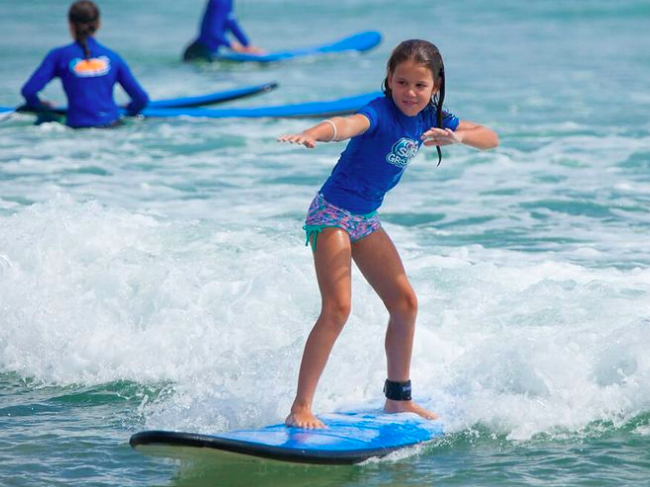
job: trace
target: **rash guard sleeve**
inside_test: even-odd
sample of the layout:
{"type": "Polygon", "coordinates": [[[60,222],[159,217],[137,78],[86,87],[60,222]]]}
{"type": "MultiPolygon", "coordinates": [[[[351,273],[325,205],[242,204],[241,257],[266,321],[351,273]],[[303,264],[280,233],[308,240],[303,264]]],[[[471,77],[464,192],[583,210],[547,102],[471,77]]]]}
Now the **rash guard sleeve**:
{"type": "Polygon", "coordinates": [[[206,45],[210,50],[215,50],[222,46],[230,47],[230,41],[226,38],[227,27],[229,20],[230,8],[227,2],[212,0],[208,2],[201,25],[199,41],[206,45]]]}
{"type": "Polygon", "coordinates": [[[119,83],[130,97],[132,101],[126,107],[128,115],[135,115],[141,111],[149,102],[149,96],[137,81],[126,63],[122,60],[119,69],[117,79],[119,83]]]}
{"type": "Polygon", "coordinates": [[[54,50],[49,52],[42,62],[21,89],[21,93],[29,107],[37,107],[41,105],[41,102],[38,96],[38,94],[53,78],[57,76],[56,67],[57,52],[54,50]]]}
{"type": "Polygon", "coordinates": [[[235,16],[232,14],[228,17],[227,27],[232,33],[235,37],[242,45],[247,46],[249,45],[249,40],[248,38],[241,28],[235,16]]]}

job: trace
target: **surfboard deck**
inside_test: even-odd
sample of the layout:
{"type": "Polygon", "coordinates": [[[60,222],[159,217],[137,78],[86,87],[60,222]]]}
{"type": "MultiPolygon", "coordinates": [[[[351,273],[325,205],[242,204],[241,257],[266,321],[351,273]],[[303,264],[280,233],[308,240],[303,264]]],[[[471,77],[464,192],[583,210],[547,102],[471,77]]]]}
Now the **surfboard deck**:
{"type": "Polygon", "coordinates": [[[253,461],[257,462],[272,461],[325,465],[349,465],[359,463],[374,457],[383,457],[395,451],[431,441],[443,435],[442,424],[438,421],[426,420],[412,413],[388,414],[378,411],[358,411],[323,414],[318,416],[328,427],[324,429],[313,429],[289,428],[282,424],[272,425],[257,429],[238,430],[215,435],[155,430],[136,433],[130,439],[130,446],[143,453],[178,458],[186,458],[194,453],[200,457],[210,452],[217,461],[253,461]]]}
{"type": "Polygon", "coordinates": [[[381,33],[374,31],[365,31],[326,44],[303,48],[267,53],[259,55],[242,53],[237,53],[228,51],[220,52],[212,56],[212,61],[246,62],[268,63],[286,60],[295,58],[350,51],[364,52],[378,45],[381,41],[381,33]]]}

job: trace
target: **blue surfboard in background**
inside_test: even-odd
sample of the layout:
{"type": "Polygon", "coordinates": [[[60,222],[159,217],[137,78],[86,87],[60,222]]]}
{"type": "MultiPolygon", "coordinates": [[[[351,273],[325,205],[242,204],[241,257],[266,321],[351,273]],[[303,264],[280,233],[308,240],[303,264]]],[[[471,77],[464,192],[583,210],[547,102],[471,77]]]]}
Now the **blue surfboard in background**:
{"type": "Polygon", "coordinates": [[[383,96],[382,92],[373,92],[339,99],[295,104],[258,107],[211,109],[197,108],[193,109],[145,108],[140,114],[145,117],[165,118],[182,116],[187,117],[218,118],[310,118],[327,117],[350,114],[357,111],[366,104],[378,97],[383,96]]]}
{"type": "Polygon", "coordinates": [[[230,51],[220,52],[213,56],[211,60],[218,61],[246,62],[269,63],[302,57],[344,52],[351,51],[364,52],[378,45],[381,41],[381,33],[374,31],[365,31],[336,41],[321,45],[304,48],[282,51],[267,53],[259,55],[232,52],[230,51]]]}
{"type": "Polygon", "coordinates": [[[277,88],[278,84],[273,82],[235,89],[216,92],[210,94],[191,97],[178,98],[152,101],[147,105],[147,108],[188,108],[206,106],[231,101],[265,93],[277,88]]]}
{"type": "MultiPolygon", "coordinates": [[[[356,112],[365,105],[376,98],[384,95],[380,92],[373,92],[332,100],[282,105],[254,107],[213,109],[203,108],[144,108],[139,115],[148,118],[167,118],[182,117],[216,119],[233,118],[317,118],[351,114],[356,112]]],[[[61,115],[65,115],[65,109],[44,110],[42,111],[61,115]]],[[[15,109],[7,107],[0,107],[0,112],[5,111],[10,115],[15,109]]],[[[32,113],[39,113],[35,110],[26,110],[32,113]]]]}
{"type": "MultiPolygon", "coordinates": [[[[224,90],[202,95],[190,97],[183,97],[150,101],[146,108],[167,108],[174,109],[193,108],[212,105],[249,97],[256,95],[265,93],[277,88],[278,84],[274,82],[266,83],[228,90],[224,90]]],[[[57,115],[65,115],[67,110],[66,107],[44,107],[41,109],[36,109],[24,106],[14,108],[12,107],[0,107],[0,113],[9,114],[13,112],[40,113],[51,113],[57,115]]]]}
{"type": "Polygon", "coordinates": [[[335,465],[356,464],[375,457],[383,457],[395,451],[421,444],[443,436],[441,421],[426,420],[412,413],[389,414],[378,411],[356,411],[319,415],[320,419],[327,425],[327,429],[313,429],[289,428],[281,424],[256,429],[238,430],[215,435],[154,430],[137,433],[130,438],[130,445],[136,450],[146,454],[178,458],[191,458],[196,455],[211,454],[218,461],[276,461],[296,463],[335,465]]]}

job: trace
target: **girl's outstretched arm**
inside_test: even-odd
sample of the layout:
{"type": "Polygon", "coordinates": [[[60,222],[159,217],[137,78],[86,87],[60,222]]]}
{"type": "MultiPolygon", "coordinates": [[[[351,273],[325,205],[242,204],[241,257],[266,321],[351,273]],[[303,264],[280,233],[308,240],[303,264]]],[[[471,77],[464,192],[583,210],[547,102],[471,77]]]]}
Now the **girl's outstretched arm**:
{"type": "Polygon", "coordinates": [[[431,146],[436,145],[441,146],[461,143],[478,149],[485,150],[491,149],[497,147],[499,143],[498,135],[492,130],[485,126],[471,122],[461,120],[455,132],[449,129],[432,128],[426,131],[422,136],[425,146],[431,146]]]}
{"type": "Polygon", "coordinates": [[[348,117],[333,117],[324,121],[305,130],[298,134],[287,134],[280,136],[277,140],[281,142],[300,144],[308,148],[314,148],[317,142],[343,141],[363,133],[370,127],[370,122],[366,116],[360,114],[356,114],[348,117]]]}

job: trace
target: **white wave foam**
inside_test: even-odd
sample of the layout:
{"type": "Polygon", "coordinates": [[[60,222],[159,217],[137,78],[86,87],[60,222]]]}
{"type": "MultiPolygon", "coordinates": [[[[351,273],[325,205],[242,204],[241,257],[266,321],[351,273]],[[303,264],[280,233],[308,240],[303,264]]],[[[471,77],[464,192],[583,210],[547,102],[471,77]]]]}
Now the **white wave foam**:
{"type": "MultiPolygon", "coordinates": [[[[125,379],[143,382],[171,383],[169,393],[145,406],[151,425],[214,431],[278,421],[286,413],[293,395],[302,346],[320,307],[310,256],[292,228],[237,225],[167,220],[62,198],[2,219],[0,281],[0,367],[49,382],[93,384],[125,379]]],[[[591,268],[503,250],[486,250],[478,246],[460,248],[453,255],[430,256],[411,244],[399,230],[395,236],[420,299],[419,328],[414,352],[413,377],[416,395],[445,416],[448,431],[456,431],[480,422],[515,439],[526,439],[538,433],[579,430],[594,420],[622,421],[649,408],[650,361],[642,346],[650,339],[646,300],[650,289],[650,270],[591,268]]],[[[382,341],[387,317],[378,298],[355,271],[353,314],[330,359],[316,398],[319,412],[380,399],[385,365],[382,341]]]]}

